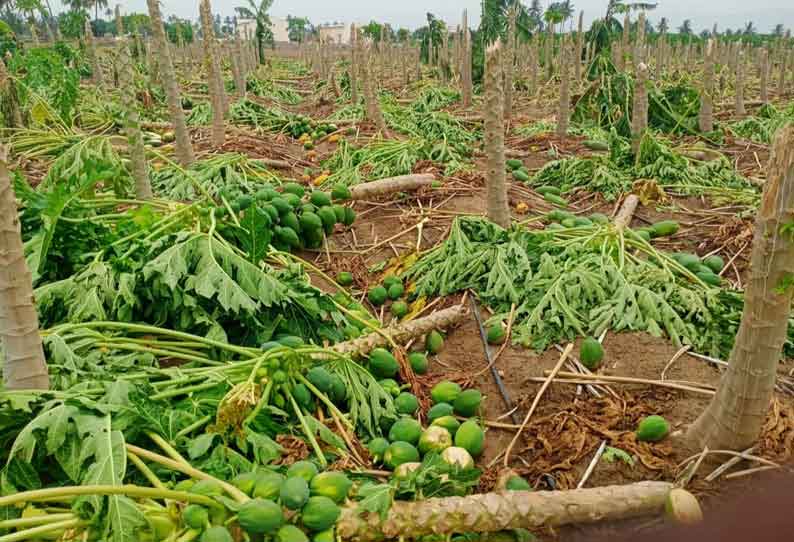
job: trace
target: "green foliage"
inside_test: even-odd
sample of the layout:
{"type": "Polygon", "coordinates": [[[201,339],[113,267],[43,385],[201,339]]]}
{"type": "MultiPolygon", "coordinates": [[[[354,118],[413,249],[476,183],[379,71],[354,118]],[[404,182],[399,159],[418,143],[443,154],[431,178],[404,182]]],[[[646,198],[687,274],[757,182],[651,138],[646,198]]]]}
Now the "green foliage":
{"type": "Polygon", "coordinates": [[[461,218],[454,223],[448,239],[417,262],[407,275],[415,281],[416,295],[447,295],[470,288],[496,313],[492,321],[506,321],[512,305],[516,304],[513,340],[541,351],[553,343],[587,335],[598,336],[604,331],[644,331],[655,336],[666,336],[676,345],[690,344],[697,351],[720,357],[729,355],[741,317],[743,298],[741,293],[708,286],[668,255],[659,252],[638,237],[618,234],[610,225],[593,225],[563,230],[531,231],[519,229],[507,232],[482,219],[461,218]]]}
{"type": "MultiPolygon", "coordinates": [[[[80,77],[79,73],[68,65],[74,58],[69,48],[63,45],[57,48],[32,48],[14,56],[9,69],[11,73],[16,75],[21,83],[18,87],[19,98],[23,107],[32,107],[35,102],[35,97],[39,96],[49,104],[59,116],[61,121],[70,126],[78,97],[80,77]]],[[[35,122],[40,114],[35,110],[32,114],[35,122]]]]}

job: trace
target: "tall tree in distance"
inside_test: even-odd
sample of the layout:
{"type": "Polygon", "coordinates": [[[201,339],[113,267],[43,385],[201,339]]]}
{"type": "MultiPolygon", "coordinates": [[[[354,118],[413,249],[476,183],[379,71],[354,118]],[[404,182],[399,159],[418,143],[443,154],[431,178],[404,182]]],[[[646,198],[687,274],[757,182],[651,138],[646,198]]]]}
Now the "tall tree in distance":
{"type": "Polygon", "coordinates": [[[31,273],[26,263],[16,202],[8,168],[8,148],[0,143],[0,346],[6,356],[3,366],[3,384],[6,389],[49,389],[48,372],[39,330],[38,317],[34,303],[31,273]]]}

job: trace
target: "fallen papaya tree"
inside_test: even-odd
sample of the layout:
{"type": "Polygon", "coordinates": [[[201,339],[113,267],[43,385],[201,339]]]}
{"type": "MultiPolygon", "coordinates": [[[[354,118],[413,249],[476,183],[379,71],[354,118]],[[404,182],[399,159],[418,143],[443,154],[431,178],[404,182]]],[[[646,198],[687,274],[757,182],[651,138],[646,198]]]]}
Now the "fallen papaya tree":
{"type": "Polygon", "coordinates": [[[351,199],[356,200],[363,200],[380,197],[400,192],[405,192],[417,190],[421,188],[431,186],[435,180],[435,176],[431,174],[412,174],[382,179],[356,185],[350,188],[351,195],[351,199]]]}
{"type": "Polygon", "coordinates": [[[636,484],[564,491],[544,491],[540,492],[514,491],[434,499],[415,502],[398,502],[393,504],[385,519],[373,513],[361,514],[357,508],[345,508],[337,524],[337,532],[343,539],[369,541],[396,538],[416,538],[430,534],[485,533],[520,528],[530,529],[625,519],[663,514],[673,484],[663,482],[641,482],[636,484]]]}

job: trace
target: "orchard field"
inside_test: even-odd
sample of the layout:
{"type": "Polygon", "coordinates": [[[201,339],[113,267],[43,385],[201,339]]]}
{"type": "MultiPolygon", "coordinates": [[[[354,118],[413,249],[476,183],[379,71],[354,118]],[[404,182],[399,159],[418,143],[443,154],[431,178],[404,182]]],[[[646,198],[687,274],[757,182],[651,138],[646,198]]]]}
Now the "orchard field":
{"type": "Polygon", "coordinates": [[[157,0],[148,0],[148,13],[78,24],[21,1],[0,8],[0,108],[0,540],[220,542],[371,540],[591,540],[620,533],[640,536],[719,519],[721,506],[736,494],[754,494],[770,472],[787,473],[794,444],[794,235],[794,41],[781,23],[773,32],[670,29],[665,18],[652,25],[653,5],[612,1],[588,29],[567,1],[539,11],[539,4],[488,0],[476,28],[465,11],[456,26],[432,17],[414,33],[375,22],[350,30],[350,43],[335,43],[303,24],[295,43],[272,45],[267,0],[254,11],[255,31],[218,27],[209,0],[201,0],[194,27],[163,14],[157,0]]]}

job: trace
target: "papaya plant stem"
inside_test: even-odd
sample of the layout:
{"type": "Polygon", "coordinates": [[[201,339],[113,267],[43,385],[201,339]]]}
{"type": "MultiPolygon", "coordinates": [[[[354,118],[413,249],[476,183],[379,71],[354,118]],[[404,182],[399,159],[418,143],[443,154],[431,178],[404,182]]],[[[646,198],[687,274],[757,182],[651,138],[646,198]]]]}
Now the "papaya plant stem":
{"type": "Polygon", "coordinates": [[[246,427],[255,419],[264,407],[266,405],[269,403],[270,395],[272,390],[273,384],[272,380],[269,380],[266,384],[262,395],[259,401],[255,407],[252,411],[246,418],[243,423],[243,426],[246,427]]]}
{"type": "Polygon", "coordinates": [[[189,466],[189,462],[168,442],[158,434],[151,431],[146,431],[147,436],[154,442],[172,459],[189,466]]]}
{"type": "Polygon", "coordinates": [[[305,419],[301,411],[299,406],[290,392],[288,390],[286,394],[297,416],[306,436],[313,448],[322,467],[327,468],[328,464],[323,452],[312,431],[305,419]]]}
{"type": "Polygon", "coordinates": [[[55,500],[70,500],[75,497],[87,495],[122,495],[139,498],[167,499],[182,502],[194,503],[215,508],[222,507],[216,501],[207,496],[181,491],[151,488],[133,485],[84,485],[82,486],[69,486],[49,488],[17,493],[6,496],[0,497],[0,507],[8,506],[25,503],[55,500]]]}
{"type": "Polygon", "coordinates": [[[215,387],[219,382],[206,382],[208,383],[198,384],[182,388],[165,391],[151,396],[151,399],[158,400],[167,399],[197,391],[201,391],[215,387]]]}
{"type": "Polygon", "coordinates": [[[187,436],[195,430],[201,428],[212,420],[212,415],[208,415],[201,418],[192,424],[179,431],[176,435],[176,439],[187,436]]]}
{"type": "Polygon", "coordinates": [[[154,487],[160,489],[167,489],[160,480],[148,466],[135,454],[127,450],[127,455],[130,460],[135,466],[154,487]]]}
{"type": "Polygon", "coordinates": [[[140,346],[136,345],[113,342],[100,342],[95,345],[101,347],[105,347],[135,352],[149,353],[171,358],[182,359],[188,361],[193,361],[201,364],[218,366],[225,364],[222,362],[218,362],[202,357],[183,353],[178,351],[140,346]]]}
{"type": "Polygon", "coordinates": [[[250,500],[248,496],[230,483],[223,481],[195,468],[186,462],[178,461],[130,444],[126,444],[126,449],[145,459],[149,460],[171,469],[201,480],[212,480],[222,487],[230,496],[240,503],[244,503],[250,500]]]}
{"type": "Polygon", "coordinates": [[[24,528],[39,525],[52,523],[72,519],[76,517],[73,513],[59,513],[57,514],[53,514],[0,521],[0,529],[5,529],[24,528]]]}
{"type": "Polygon", "coordinates": [[[195,540],[200,536],[201,532],[197,530],[193,529],[189,529],[177,538],[174,542],[191,542],[195,540]]]}
{"type": "Polygon", "coordinates": [[[6,535],[0,536],[0,542],[13,542],[38,538],[42,535],[55,531],[69,529],[84,526],[90,523],[79,519],[71,519],[63,521],[47,524],[20,531],[6,535]]]}

